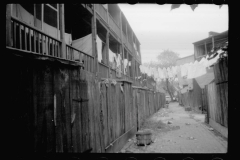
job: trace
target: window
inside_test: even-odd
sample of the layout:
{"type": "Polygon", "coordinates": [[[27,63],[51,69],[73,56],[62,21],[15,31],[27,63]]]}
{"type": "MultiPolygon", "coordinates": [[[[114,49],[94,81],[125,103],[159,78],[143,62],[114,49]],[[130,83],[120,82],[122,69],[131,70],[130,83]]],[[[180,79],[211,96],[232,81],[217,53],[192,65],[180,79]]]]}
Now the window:
{"type": "Polygon", "coordinates": [[[50,35],[56,38],[59,38],[60,31],[58,29],[58,5],[56,4],[13,4],[12,7],[12,15],[25,22],[30,25],[37,27],[39,29],[44,31],[45,33],[50,35]]]}
{"type": "Polygon", "coordinates": [[[57,28],[58,23],[57,18],[57,14],[58,14],[57,10],[54,9],[54,7],[50,7],[50,5],[45,4],[44,7],[44,22],[49,25],[53,27],[57,28]]]}
{"type": "Polygon", "coordinates": [[[197,46],[196,47],[197,57],[199,57],[205,55],[205,44],[197,46]]]}
{"type": "Polygon", "coordinates": [[[107,53],[107,48],[106,43],[104,39],[101,35],[97,35],[97,40],[96,38],[97,44],[98,59],[98,62],[100,62],[107,65],[107,61],[106,57],[107,53]]]}
{"type": "Polygon", "coordinates": [[[133,77],[133,71],[132,67],[133,67],[132,59],[132,55],[129,54],[128,56],[129,66],[129,76],[132,77],[133,77]]]}
{"type": "Polygon", "coordinates": [[[124,58],[123,62],[124,66],[123,64],[124,75],[127,75],[128,73],[128,68],[127,70],[128,62],[128,53],[126,49],[124,49],[124,58]]]}
{"type": "Polygon", "coordinates": [[[36,5],[32,4],[12,4],[12,15],[16,17],[20,20],[25,22],[30,25],[34,26],[40,29],[41,29],[41,4],[36,5]],[[36,12],[34,15],[34,10],[36,10],[36,12]]]}
{"type": "Polygon", "coordinates": [[[140,66],[138,62],[136,60],[135,63],[135,74],[136,76],[134,77],[139,77],[140,75],[140,67],[139,69],[140,66]]]}
{"type": "Polygon", "coordinates": [[[109,37],[109,66],[113,69],[117,69],[117,68],[121,69],[121,47],[120,43],[115,40],[111,34],[109,37]]]}

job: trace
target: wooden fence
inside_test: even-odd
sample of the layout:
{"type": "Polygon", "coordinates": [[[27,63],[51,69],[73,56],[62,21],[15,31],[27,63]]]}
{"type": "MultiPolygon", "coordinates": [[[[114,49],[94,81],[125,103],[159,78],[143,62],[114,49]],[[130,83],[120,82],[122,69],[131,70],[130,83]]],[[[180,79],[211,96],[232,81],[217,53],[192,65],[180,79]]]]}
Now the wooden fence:
{"type": "Polygon", "coordinates": [[[165,94],[163,93],[155,93],[151,91],[141,88],[134,88],[133,91],[133,105],[135,109],[136,107],[137,112],[135,113],[137,113],[135,121],[137,125],[137,129],[139,129],[143,123],[145,119],[152,115],[154,113],[158,111],[159,109],[164,107],[165,103],[165,94]]]}
{"type": "Polygon", "coordinates": [[[203,103],[203,95],[202,90],[194,78],[193,80],[193,90],[187,91],[189,92],[183,93],[184,94],[179,93],[179,103],[185,106],[189,106],[190,107],[194,110],[197,111],[201,111],[204,104],[203,103]]]}
{"type": "Polygon", "coordinates": [[[10,124],[14,125],[9,133],[11,137],[11,144],[13,144],[13,150],[20,153],[33,152],[96,152],[100,153],[107,152],[117,152],[137,130],[145,119],[165,105],[165,95],[148,90],[132,88],[132,83],[125,81],[120,81],[97,79],[93,73],[80,69],[80,66],[75,66],[61,63],[56,60],[42,60],[16,56],[11,52],[18,52],[10,50],[10,52],[6,54],[11,61],[16,67],[9,67],[8,73],[9,90],[12,94],[9,96],[8,105],[12,112],[10,120],[10,124]]]}
{"type": "Polygon", "coordinates": [[[208,98],[209,104],[208,102],[209,110],[209,115],[211,119],[225,127],[228,127],[228,62],[227,58],[223,58],[225,59],[221,59],[218,63],[214,65],[214,68],[215,82],[210,84],[207,86],[208,92],[208,98]]]}

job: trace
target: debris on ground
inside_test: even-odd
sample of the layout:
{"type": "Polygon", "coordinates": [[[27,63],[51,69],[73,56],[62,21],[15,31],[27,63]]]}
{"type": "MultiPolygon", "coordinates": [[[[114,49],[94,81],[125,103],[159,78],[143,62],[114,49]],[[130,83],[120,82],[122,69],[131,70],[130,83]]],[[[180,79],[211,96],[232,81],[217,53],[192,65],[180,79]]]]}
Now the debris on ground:
{"type": "Polygon", "coordinates": [[[191,140],[195,140],[195,138],[193,137],[188,137],[187,139],[191,140]]]}

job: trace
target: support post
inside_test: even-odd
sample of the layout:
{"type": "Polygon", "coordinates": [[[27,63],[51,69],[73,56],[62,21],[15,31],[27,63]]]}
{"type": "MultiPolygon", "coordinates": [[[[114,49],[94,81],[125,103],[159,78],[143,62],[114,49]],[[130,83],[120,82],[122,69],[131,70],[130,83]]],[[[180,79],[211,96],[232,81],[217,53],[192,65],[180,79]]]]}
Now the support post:
{"type": "Polygon", "coordinates": [[[214,50],[215,45],[214,47],[214,37],[212,37],[212,47],[214,50]]]}
{"type": "Polygon", "coordinates": [[[99,71],[97,70],[99,70],[98,67],[98,54],[96,46],[96,33],[97,35],[96,28],[96,12],[95,5],[97,4],[93,4],[93,14],[91,23],[92,29],[92,54],[94,58],[94,65],[95,63],[94,68],[94,72],[96,75],[97,76],[99,71]]]}
{"type": "Polygon", "coordinates": [[[110,76],[111,71],[110,68],[109,55],[109,30],[107,30],[106,37],[107,53],[106,52],[107,55],[106,56],[108,68],[108,78],[112,78],[111,74],[110,76]]]}
{"type": "Polygon", "coordinates": [[[207,50],[206,41],[205,44],[205,55],[207,55],[207,50]]]}
{"type": "Polygon", "coordinates": [[[6,7],[6,46],[12,46],[11,35],[11,4],[7,4],[6,7]]]}
{"type": "Polygon", "coordinates": [[[61,58],[65,59],[67,58],[66,51],[65,35],[65,28],[64,13],[64,4],[59,4],[59,18],[60,26],[59,24],[60,32],[60,39],[62,43],[61,48],[61,58]]]}
{"type": "Polygon", "coordinates": [[[122,31],[123,33],[122,28],[122,13],[120,10],[120,29],[121,35],[120,33],[121,37],[121,49],[122,47],[121,56],[121,63],[120,61],[121,65],[121,73],[122,75],[120,76],[125,77],[124,74],[124,46],[123,39],[123,35],[122,31]]]}

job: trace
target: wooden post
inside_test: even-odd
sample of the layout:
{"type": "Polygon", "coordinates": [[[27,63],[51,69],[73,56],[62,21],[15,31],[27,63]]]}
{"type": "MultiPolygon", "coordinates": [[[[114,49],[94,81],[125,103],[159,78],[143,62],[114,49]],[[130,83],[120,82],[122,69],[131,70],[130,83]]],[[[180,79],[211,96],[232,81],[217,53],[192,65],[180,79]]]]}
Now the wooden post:
{"type": "Polygon", "coordinates": [[[212,47],[214,50],[214,37],[212,37],[212,47]]]}
{"type": "Polygon", "coordinates": [[[97,4],[93,4],[93,15],[91,23],[92,29],[92,54],[95,60],[94,63],[95,61],[94,65],[95,63],[94,71],[97,77],[98,71],[98,55],[96,45],[96,33],[97,35],[96,28],[96,14],[95,5],[97,4]]]}
{"type": "Polygon", "coordinates": [[[107,30],[106,37],[107,53],[106,52],[107,56],[106,54],[107,61],[108,69],[108,77],[106,78],[111,78],[110,73],[111,73],[109,59],[109,30],[107,30]]]}
{"type": "Polygon", "coordinates": [[[207,55],[207,50],[206,41],[205,44],[205,55],[207,55]]]}
{"type": "Polygon", "coordinates": [[[121,56],[121,60],[123,60],[119,63],[121,63],[121,75],[122,73],[121,78],[124,74],[124,62],[123,64],[124,60],[124,45],[123,40],[122,25],[122,17],[121,19],[122,15],[122,13],[120,10],[120,29],[121,43],[121,49],[122,47],[121,56]]]}
{"type": "Polygon", "coordinates": [[[6,46],[12,46],[11,35],[11,4],[7,4],[6,7],[6,46]]]}
{"type": "Polygon", "coordinates": [[[64,13],[64,4],[59,4],[59,18],[60,26],[59,24],[60,32],[60,39],[62,43],[61,46],[61,53],[60,57],[64,59],[68,58],[66,56],[66,51],[65,36],[65,28],[64,13]]]}

